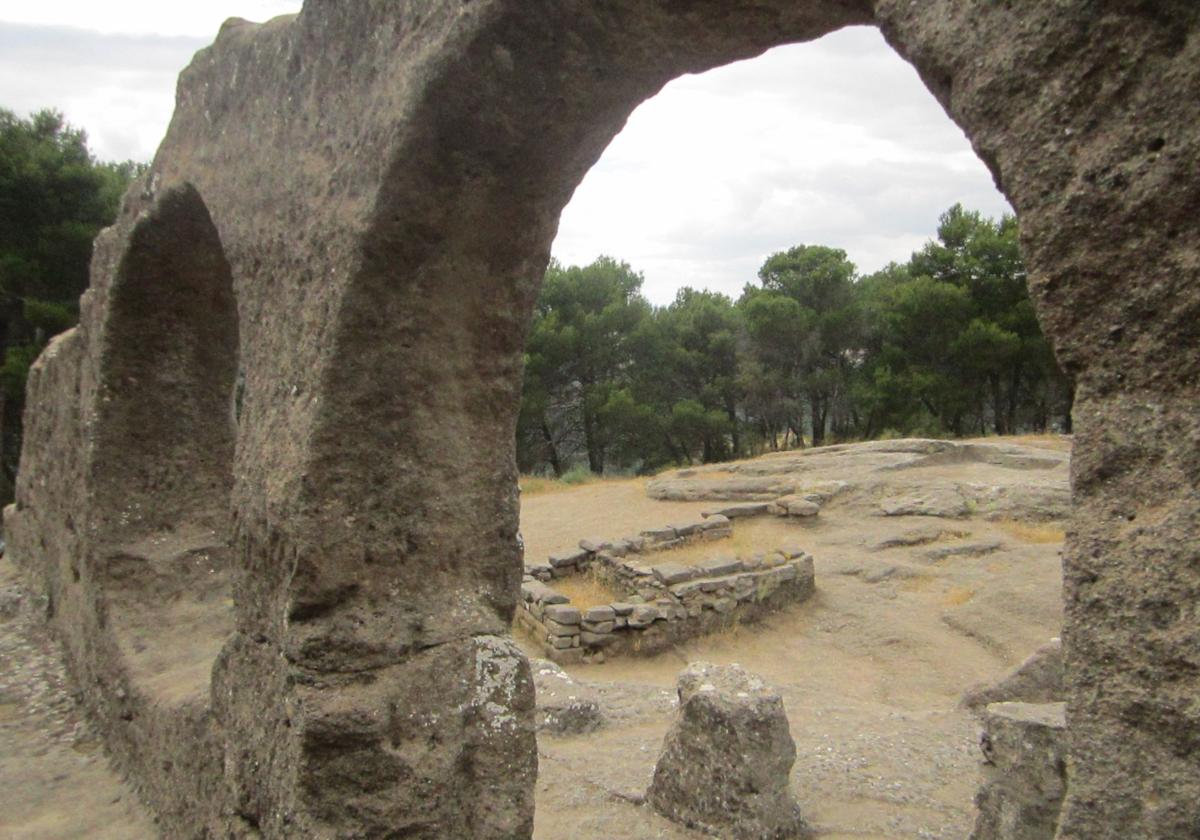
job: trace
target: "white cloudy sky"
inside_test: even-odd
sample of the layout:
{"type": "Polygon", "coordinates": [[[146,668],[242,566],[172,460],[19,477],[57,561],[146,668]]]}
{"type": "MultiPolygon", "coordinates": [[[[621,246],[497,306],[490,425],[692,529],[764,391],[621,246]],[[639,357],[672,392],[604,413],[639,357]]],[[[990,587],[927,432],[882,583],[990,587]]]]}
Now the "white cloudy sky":
{"type": "MultiPolygon", "coordinates": [[[[579,188],[563,216],[554,252],[565,263],[586,263],[603,253],[623,258],[645,274],[645,293],[655,303],[667,303],[684,284],[738,294],[768,254],[799,243],[840,246],[864,272],[904,259],[934,233],[938,214],[957,201],[995,216],[1009,208],[963,136],[908,67],[873,29],[854,27],[813,43],[776,49],[762,57],[672,82],[660,95],[641,106],[579,188]]],[[[229,15],[260,20],[299,9],[297,0],[211,0],[205,3],[167,3],[160,0],[117,0],[104,4],[74,0],[0,0],[0,105],[22,114],[47,106],[60,109],[72,123],[87,130],[93,150],[104,159],[149,159],[163,134],[173,106],[175,76],[229,15]]]]}

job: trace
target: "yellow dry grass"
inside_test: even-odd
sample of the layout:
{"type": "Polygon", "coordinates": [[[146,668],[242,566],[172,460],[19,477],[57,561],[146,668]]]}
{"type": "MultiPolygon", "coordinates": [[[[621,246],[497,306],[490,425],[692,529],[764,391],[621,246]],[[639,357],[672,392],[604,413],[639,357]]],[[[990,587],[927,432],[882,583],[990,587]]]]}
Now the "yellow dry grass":
{"type": "Polygon", "coordinates": [[[522,496],[531,496],[558,493],[573,490],[600,483],[636,483],[642,485],[646,483],[647,478],[607,477],[590,475],[567,482],[563,480],[538,476],[521,476],[518,483],[522,496]]]}
{"type": "Polygon", "coordinates": [[[951,587],[944,595],[942,601],[943,605],[950,607],[963,605],[973,599],[976,594],[974,590],[962,587],[951,587]]]}
{"type": "Polygon", "coordinates": [[[1057,525],[1049,524],[1034,524],[1011,520],[1007,520],[999,523],[1000,528],[1017,540],[1029,544],[1051,544],[1064,542],[1065,537],[1065,531],[1057,525]]]}
{"type": "Polygon", "coordinates": [[[623,600],[621,594],[608,586],[592,573],[582,573],[554,580],[549,585],[556,591],[568,598],[572,606],[582,610],[597,606],[605,605],[623,600]]]}
{"type": "Polygon", "coordinates": [[[920,592],[925,592],[933,588],[938,581],[939,577],[929,573],[917,573],[905,578],[898,584],[898,589],[902,591],[915,593],[920,592]]]}
{"type": "Polygon", "coordinates": [[[778,546],[764,546],[761,539],[751,529],[736,526],[731,537],[707,541],[699,541],[677,548],[648,555],[652,562],[657,562],[657,557],[686,565],[694,564],[706,559],[719,556],[749,554],[756,551],[769,550],[778,546]]]}

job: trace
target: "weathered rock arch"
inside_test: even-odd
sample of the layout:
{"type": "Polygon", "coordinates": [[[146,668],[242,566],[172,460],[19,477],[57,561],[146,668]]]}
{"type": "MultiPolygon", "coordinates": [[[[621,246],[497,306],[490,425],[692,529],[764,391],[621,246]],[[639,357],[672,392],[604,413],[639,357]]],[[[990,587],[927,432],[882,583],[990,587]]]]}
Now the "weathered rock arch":
{"type": "MultiPolygon", "coordinates": [[[[234,627],[202,700],[141,718],[125,706],[147,694],[129,675],[113,629],[88,612],[98,590],[88,576],[72,581],[71,564],[97,555],[109,535],[72,526],[113,501],[79,479],[88,465],[62,446],[91,435],[89,376],[115,352],[89,328],[57,341],[37,365],[18,503],[8,517],[12,553],[54,593],[55,620],[88,700],[170,835],[528,837],[535,766],[529,667],[505,638],[520,577],[512,439],[523,332],[562,206],[633,108],[671,79],[854,24],[877,24],[963,128],[1019,213],[1038,314],[1079,387],[1074,482],[1077,510],[1066,557],[1072,783],[1062,838],[1190,837],[1200,823],[1200,629],[1194,610],[1200,587],[1200,422],[1197,418],[1200,245],[1193,208],[1200,205],[1200,11],[1190,2],[883,0],[613,0],[609,2],[309,0],[301,14],[256,25],[233,19],[180,77],[176,115],[145,183],[127,198],[127,217],[105,244],[131,257],[145,248],[129,230],[161,216],[191,183],[211,212],[237,297],[244,396],[232,473],[234,627]]],[[[84,322],[101,325],[118,316],[102,291],[115,275],[99,250],[84,322]]]]}

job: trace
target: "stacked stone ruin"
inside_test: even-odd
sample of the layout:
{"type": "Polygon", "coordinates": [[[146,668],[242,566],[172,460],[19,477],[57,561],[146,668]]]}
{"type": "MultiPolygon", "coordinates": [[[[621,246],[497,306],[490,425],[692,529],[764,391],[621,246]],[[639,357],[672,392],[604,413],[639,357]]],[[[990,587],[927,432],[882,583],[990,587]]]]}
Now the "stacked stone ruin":
{"type": "Polygon", "coordinates": [[[583,539],[577,549],[551,554],[545,563],[527,563],[517,621],[543,648],[546,657],[561,664],[601,661],[614,654],[652,654],[721,628],[750,621],[808,599],[815,590],[813,559],[800,548],[790,547],[741,557],[715,551],[713,556],[691,564],[672,562],[670,550],[699,542],[721,540],[733,535],[730,518],[716,513],[696,521],[648,529],[637,536],[613,540],[583,539]],[[580,609],[552,586],[554,581],[574,574],[589,574],[622,596],[611,603],[580,609]]]}
{"type": "Polygon", "coordinates": [[[957,0],[750,0],[740,3],[308,0],[300,13],[259,25],[232,19],[180,76],[174,118],[148,173],[127,195],[119,221],[98,243],[78,328],[52,343],[31,372],[21,471],[6,522],[9,551],[43,597],[81,695],[111,751],[170,837],[380,836],[510,838],[531,835],[536,754],[529,664],[507,637],[521,589],[514,436],[525,334],[562,207],[632,111],[670,80],[854,25],[877,25],[966,134],[1018,214],[1032,300],[1062,368],[1074,379],[1073,518],[1064,555],[1068,784],[1059,840],[1130,840],[1191,836],[1200,822],[1200,622],[1196,535],[1200,530],[1200,239],[1200,6],[1190,0],[1149,3],[957,0]],[[195,600],[200,611],[234,606],[186,698],[160,690],[161,662],[134,668],[115,627],[172,602],[159,593],[195,600]],[[211,569],[224,575],[224,594],[192,591],[211,569]]]}

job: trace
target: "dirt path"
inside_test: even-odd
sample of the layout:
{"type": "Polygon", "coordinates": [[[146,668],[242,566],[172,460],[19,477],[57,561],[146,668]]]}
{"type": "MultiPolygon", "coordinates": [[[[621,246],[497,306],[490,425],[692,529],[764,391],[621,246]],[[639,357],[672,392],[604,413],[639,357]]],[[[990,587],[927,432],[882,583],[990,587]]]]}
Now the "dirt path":
{"type": "Polygon", "coordinates": [[[16,584],[18,575],[9,561],[0,559],[0,837],[4,840],[138,840],[155,837],[153,826],[134,796],[109,767],[98,737],[91,731],[74,703],[57,648],[33,613],[35,605],[21,602],[16,584]]]}

